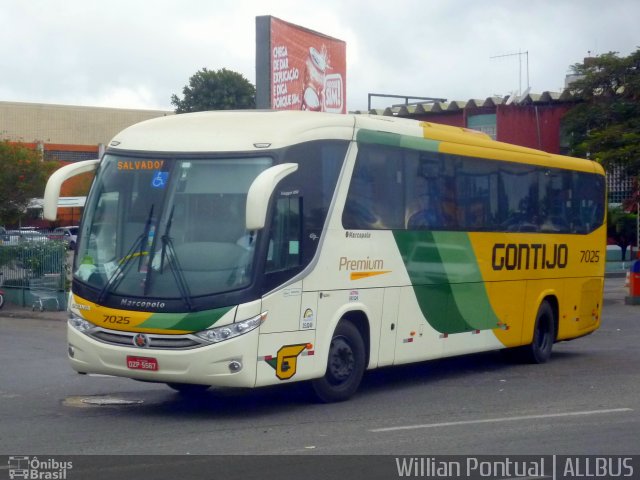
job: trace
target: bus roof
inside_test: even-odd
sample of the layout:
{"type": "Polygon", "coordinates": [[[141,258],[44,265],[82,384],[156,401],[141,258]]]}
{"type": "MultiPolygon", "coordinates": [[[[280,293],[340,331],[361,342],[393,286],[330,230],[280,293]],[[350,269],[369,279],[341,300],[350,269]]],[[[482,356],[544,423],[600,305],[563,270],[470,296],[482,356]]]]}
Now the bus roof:
{"type": "Polygon", "coordinates": [[[279,148],[303,141],[318,139],[340,139],[349,140],[353,139],[354,123],[354,115],[327,114],[293,111],[237,110],[239,111],[211,111],[174,115],[147,120],[127,128],[113,138],[110,147],[124,150],[170,152],[196,152],[253,151],[260,145],[264,148],[279,148]]]}
{"type": "Polygon", "coordinates": [[[367,131],[373,133],[367,138],[375,143],[390,144],[406,143],[409,147],[446,153],[542,165],[604,174],[601,166],[591,161],[551,154],[542,151],[492,140],[488,135],[470,129],[401,118],[362,114],[336,114],[296,111],[239,110],[235,111],[211,111],[165,116],[141,122],[127,128],[116,135],[110,143],[110,150],[138,151],[166,153],[179,152],[215,152],[254,151],[259,148],[275,149],[306,141],[325,139],[350,140],[357,138],[360,131],[367,131]]]}

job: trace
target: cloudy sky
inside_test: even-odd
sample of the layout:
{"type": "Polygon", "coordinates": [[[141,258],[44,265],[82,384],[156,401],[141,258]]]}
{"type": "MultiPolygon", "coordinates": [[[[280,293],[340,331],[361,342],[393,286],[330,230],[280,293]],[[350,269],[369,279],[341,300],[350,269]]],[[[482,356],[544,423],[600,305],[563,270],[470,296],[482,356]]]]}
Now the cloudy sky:
{"type": "MultiPolygon", "coordinates": [[[[272,15],[343,40],[347,43],[347,109],[367,109],[367,93],[427,96],[463,100],[506,94],[527,86],[526,56],[491,57],[528,51],[529,83],[533,92],[560,91],[570,66],[587,56],[616,51],[625,57],[640,46],[640,3],[636,0],[483,0],[99,0],[0,0],[0,101],[38,102],[131,108],[172,109],[170,98],[173,93],[180,94],[192,74],[204,67],[215,70],[224,67],[241,73],[255,85],[255,16],[272,15]]],[[[381,109],[389,105],[391,100],[379,100],[373,106],[381,109]]]]}

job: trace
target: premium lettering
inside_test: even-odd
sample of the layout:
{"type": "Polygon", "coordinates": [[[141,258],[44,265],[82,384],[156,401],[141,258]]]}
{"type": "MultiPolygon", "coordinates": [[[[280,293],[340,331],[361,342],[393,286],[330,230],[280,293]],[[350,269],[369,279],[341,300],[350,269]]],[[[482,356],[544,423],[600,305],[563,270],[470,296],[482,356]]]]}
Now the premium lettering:
{"type": "Polygon", "coordinates": [[[384,267],[384,261],[381,259],[370,259],[370,258],[353,260],[346,257],[340,257],[339,264],[339,271],[345,270],[348,271],[376,270],[382,270],[384,267]]]}
{"type": "Polygon", "coordinates": [[[568,261],[568,246],[564,244],[516,244],[514,243],[506,244],[499,243],[494,245],[492,255],[492,268],[497,271],[504,270],[538,270],[547,269],[566,268],[568,261]]]}

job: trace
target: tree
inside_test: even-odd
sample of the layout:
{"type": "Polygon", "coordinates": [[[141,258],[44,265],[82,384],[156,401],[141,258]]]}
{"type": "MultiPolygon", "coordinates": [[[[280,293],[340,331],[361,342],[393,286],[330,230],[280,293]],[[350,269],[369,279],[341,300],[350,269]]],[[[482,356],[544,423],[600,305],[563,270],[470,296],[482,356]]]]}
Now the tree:
{"type": "Polygon", "coordinates": [[[614,207],[609,210],[608,217],[607,234],[621,249],[621,260],[626,260],[626,252],[628,247],[635,244],[637,232],[636,233],[637,224],[636,215],[627,213],[620,207],[614,207]]]}
{"type": "Polygon", "coordinates": [[[175,113],[181,113],[211,110],[250,109],[255,108],[255,88],[242,74],[228,70],[224,68],[217,71],[213,71],[203,68],[191,77],[188,85],[183,88],[183,100],[174,94],[171,98],[171,102],[176,108],[175,113]]]}
{"type": "Polygon", "coordinates": [[[0,143],[0,168],[3,172],[0,176],[0,224],[15,224],[24,213],[32,198],[37,197],[42,197],[48,176],[60,165],[54,162],[43,162],[40,153],[20,144],[4,141],[0,143]]]}
{"type": "Polygon", "coordinates": [[[570,139],[571,154],[580,157],[587,157],[598,161],[606,168],[615,165],[623,166],[629,175],[637,175],[640,171],[640,48],[627,57],[620,57],[614,52],[588,59],[584,63],[572,65],[572,72],[580,77],[569,87],[571,91],[581,102],[571,109],[563,119],[563,126],[570,139]]]}

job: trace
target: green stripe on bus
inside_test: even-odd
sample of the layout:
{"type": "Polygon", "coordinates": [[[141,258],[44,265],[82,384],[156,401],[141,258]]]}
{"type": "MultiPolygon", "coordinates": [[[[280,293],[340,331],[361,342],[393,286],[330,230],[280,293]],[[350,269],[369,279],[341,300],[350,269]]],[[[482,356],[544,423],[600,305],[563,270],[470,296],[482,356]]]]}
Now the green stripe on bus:
{"type": "Polygon", "coordinates": [[[193,332],[200,331],[208,328],[215,324],[219,319],[234,307],[224,307],[216,309],[197,312],[184,314],[166,313],[159,313],[153,314],[150,318],[140,325],[140,327],[157,329],[190,331],[193,332]]]}
{"type": "Polygon", "coordinates": [[[379,144],[388,146],[399,147],[422,151],[437,152],[441,142],[433,140],[416,137],[385,132],[362,129],[357,132],[356,138],[357,142],[362,143],[375,144],[379,144]]]}
{"type": "Polygon", "coordinates": [[[394,231],[394,236],[409,275],[417,301],[423,314],[430,325],[439,332],[449,334],[475,330],[495,329],[498,320],[492,308],[467,234],[460,232],[394,231]]]}

